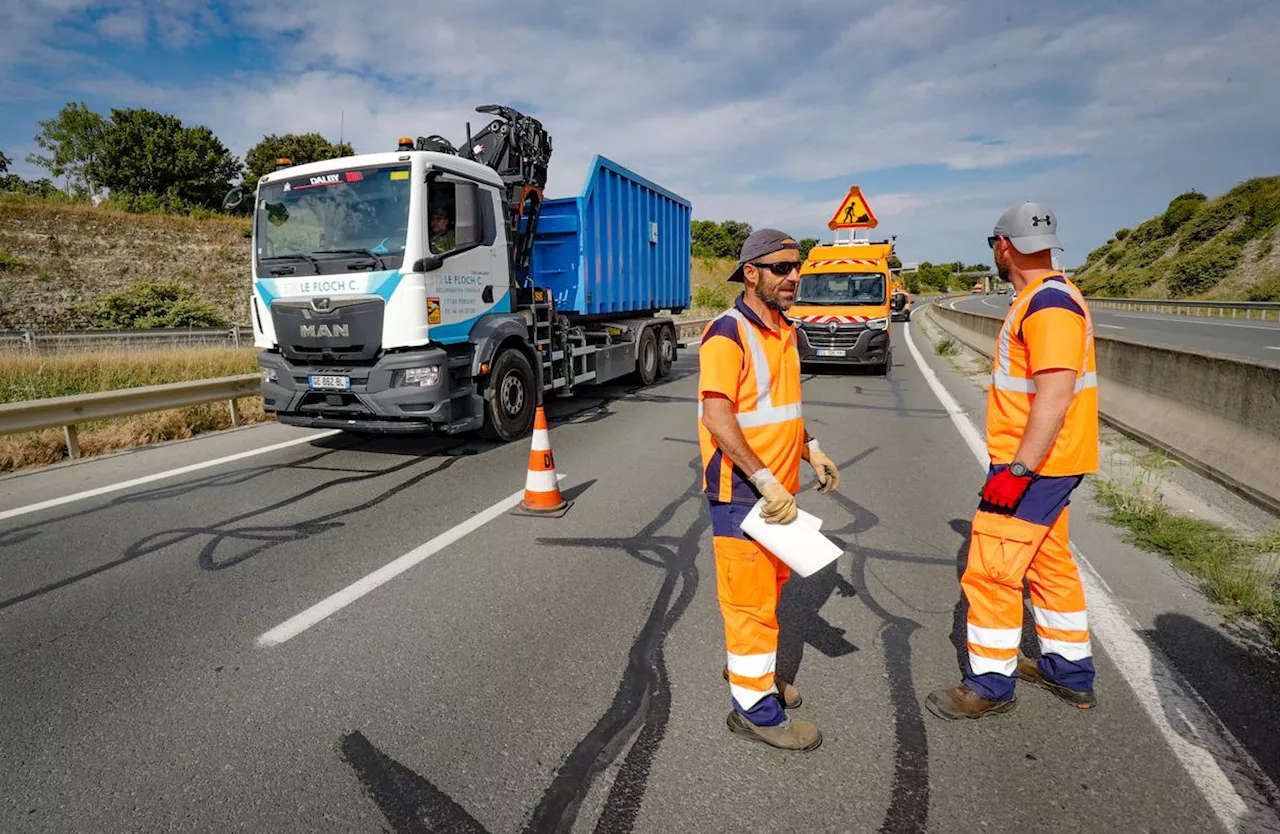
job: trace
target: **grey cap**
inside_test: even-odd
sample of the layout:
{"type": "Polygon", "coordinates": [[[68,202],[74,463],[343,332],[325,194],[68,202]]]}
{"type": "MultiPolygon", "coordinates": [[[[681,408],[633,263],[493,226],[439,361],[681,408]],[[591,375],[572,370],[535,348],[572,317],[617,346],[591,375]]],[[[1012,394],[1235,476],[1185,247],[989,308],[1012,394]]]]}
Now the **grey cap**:
{"type": "Polygon", "coordinates": [[[993,237],[1006,237],[1021,254],[1029,254],[1054,248],[1064,249],[1057,235],[1058,221],[1053,211],[1046,204],[1028,201],[1005,212],[997,221],[992,233],[993,237]]]}
{"type": "Polygon", "coordinates": [[[737,267],[733,274],[729,277],[727,281],[745,283],[743,267],[747,263],[756,259],[782,250],[791,249],[798,251],[799,247],[794,237],[778,230],[766,228],[754,232],[745,240],[741,249],[737,267]]]}

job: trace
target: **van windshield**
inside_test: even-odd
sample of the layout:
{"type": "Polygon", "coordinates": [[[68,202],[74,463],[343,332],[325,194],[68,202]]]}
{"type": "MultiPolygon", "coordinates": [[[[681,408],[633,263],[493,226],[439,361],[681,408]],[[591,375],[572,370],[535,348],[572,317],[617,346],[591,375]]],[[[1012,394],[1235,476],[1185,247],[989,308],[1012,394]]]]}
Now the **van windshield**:
{"type": "Polygon", "coordinates": [[[885,301],[886,277],[881,273],[823,273],[802,275],[796,299],[796,304],[821,305],[848,305],[879,304],[885,301]]]}

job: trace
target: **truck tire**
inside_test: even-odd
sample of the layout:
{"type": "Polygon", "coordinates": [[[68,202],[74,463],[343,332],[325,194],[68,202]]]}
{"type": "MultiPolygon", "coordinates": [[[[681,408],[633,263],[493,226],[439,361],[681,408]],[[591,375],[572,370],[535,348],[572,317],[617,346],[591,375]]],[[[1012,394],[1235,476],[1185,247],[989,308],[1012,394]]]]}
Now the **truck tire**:
{"type": "Polygon", "coordinates": [[[663,325],[660,329],[660,334],[658,340],[658,363],[657,374],[659,378],[665,378],[669,376],[676,355],[677,343],[675,329],[668,325],[663,325]]]}
{"type": "Polygon", "coordinates": [[[535,414],[536,396],[534,373],[528,358],[519,350],[509,349],[499,354],[493,364],[483,396],[485,402],[483,426],[479,432],[482,437],[507,442],[523,437],[531,430],[535,414]]]}
{"type": "Polygon", "coordinates": [[[646,386],[652,384],[658,374],[659,358],[659,350],[658,341],[654,327],[645,327],[642,332],[637,345],[636,373],[641,384],[646,386]]]}

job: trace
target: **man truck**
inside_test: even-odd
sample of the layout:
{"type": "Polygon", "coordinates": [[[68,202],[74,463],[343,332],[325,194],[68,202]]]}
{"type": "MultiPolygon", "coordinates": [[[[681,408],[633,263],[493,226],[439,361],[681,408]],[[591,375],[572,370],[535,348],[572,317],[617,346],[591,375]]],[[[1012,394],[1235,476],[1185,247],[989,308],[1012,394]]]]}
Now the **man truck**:
{"type": "MultiPolygon", "coordinates": [[[[400,139],[395,149],[297,165],[285,159],[259,181],[253,203],[251,314],[262,377],[263,408],[284,424],[374,433],[471,433],[509,442],[528,433],[544,395],[571,396],[581,388],[632,376],[645,386],[669,374],[678,350],[677,328],[671,316],[689,305],[691,203],[604,157],[594,158],[581,195],[544,200],[543,192],[553,143],[540,121],[507,107],[486,104],[476,110],[493,116],[488,125],[458,148],[439,135],[400,139]]],[[[223,206],[232,210],[250,196],[238,188],[229,192],[223,206]]]]}

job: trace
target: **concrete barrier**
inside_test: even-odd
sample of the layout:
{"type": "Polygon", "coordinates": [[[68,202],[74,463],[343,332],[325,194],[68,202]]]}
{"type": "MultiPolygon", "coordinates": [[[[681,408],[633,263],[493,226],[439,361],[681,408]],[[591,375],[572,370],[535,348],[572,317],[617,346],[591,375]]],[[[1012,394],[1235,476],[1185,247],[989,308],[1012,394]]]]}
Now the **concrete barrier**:
{"type": "MultiPolygon", "coordinates": [[[[1095,336],[1102,419],[1124,433],[1162,449],[1188,466],[1272,511],[1280,512],[1280,368],[1215,355],[1188,352],[1107,336],[1095,336]]],[[[957,339],[990,358],[1002,321],[934,304],[926,308],[933,321],[957,339]]]]}

